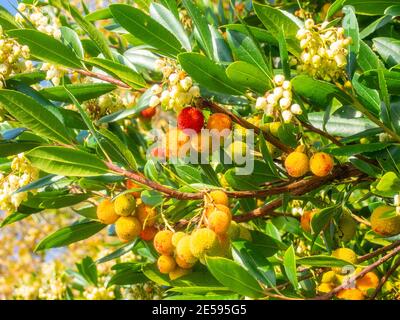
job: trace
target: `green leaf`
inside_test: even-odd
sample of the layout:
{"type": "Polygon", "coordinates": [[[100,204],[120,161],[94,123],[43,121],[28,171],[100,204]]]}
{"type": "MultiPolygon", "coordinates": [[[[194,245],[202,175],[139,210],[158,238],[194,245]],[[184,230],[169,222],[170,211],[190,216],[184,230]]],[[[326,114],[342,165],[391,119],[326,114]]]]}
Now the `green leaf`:
{"type": "Polygon", "coordinates": [[[60,147],[44,146],[46,147],[39,147],[26,154],[26,155],[32,163],[32,165],[48,173],[66,176],[76,176],[80,177],[89,176],[95,176],[104,174],[108,172],[107,168],[103,162],[97,156],[83,151],[60,147]]]}
{"type": "Polygon", "coordinates": [[[183,53],[178,56],[179,62],[184,70],[197,82],[201,85],[213,91],[218,92],[235,95],[241,95],[244,89],[240,88],[227,77],[224,69],[213,62],[213,61],[202,55],[197,53],[183,53]]]}
{"type": "Polygon", "coordinates": [[[65,193],[64,191],[60,191],[56,190],[56,191],[41,192],[33,195],[29,194],[28,200],[23,203],[24,205],[30,208],[43,209],[58,209],[72,206],[80,203],[88,199],[92,195],[88,193],[72,194],[65,193]]]}
{"type": "Polygon", "coordinates": [[[61,28],[60,26],[61,36],[61,41],[66,45],[70,47],[80,59],[84,59],[84,50],[82,44],[78,35],[75,31],[70,28],[63,26],[61,28]]]}
{"type": "Polygon", "coordinates": [[[158,22],[173,34],[178,39],[182,46],[186,51],[191,52],[191,45],[188,37],[180,22],[174,15],[172,12],[162,5],[153,2],[150,6],[150,15],[154,20],[158,22]]]}
{"type": "Polygon", "coordinates": [[[54,38],[48,35],[32,29],[20,29],[16,30],[12,30],[8,31],[8,35],[17,39],[19,43],[29,46],[31,55],[32,55],[44,61],[50,62],[67,67],[80,69],[82,68],[82,64],[78,57],[72,49],[54,38]]]}
{"type": "Polygon", "coordinates": [[[370,143],[366,144],[355,144],[336,147],[338,146],[325,148],[323,150],[326,152],[331,154],[335,156],[350,156],[367,152],[372,152],[381,150],[386,148],[391,144],[383,143],[370,143]]]}
{"type": "Polygon", "coordinates": [[[181,51],[181,44],[172,33],[163,27],[162,25],[140,10],[129,5],[121,4],[114,4],[109,7],[116,21],[125,29],[130,33],[145,43],[150,45],[156,49],[160,53],[170,57],[176,57],[181,51]]]}
{"type": "Polygon", "coordinates": [[[354,6],[355,9],[358,14],[373,15],[382,15],[388,7],[398,4],[398,0],[346,0],[345,3],[346,5],[350,5],[354,6]]]}
{"type": "Polygon", "coordinates": [[[359,75],[355,74],[352,80],[353,87],[355,91],[357,94],[358,98],[362,103],[368,110],[370,112],[376,116],[377,117],[379,117],[381,105],[381,101],[377,90],[371,89],[363,85],[359,82],[359,75]]]}
{"type": "Polygon", "coordinates": [[[217,62],[224,63],[233,61],[232,54],[230,49],[221,33],[215,27],[211,25],[209,25],[209,27],[211,34],[214,51],[213,52],[213,60],[217,62]]]}
{"type": "Polygon", "coordinates": [[[336,0],[335,2],[331,4],[329,8],[327,13],[326,20],[328,20],[330,18],[337,12],[341,9],[346,1],[347,0],[336,0]]]}
{"type": "Polygon", "coordinates": [[[110,19],[113,17],[109,8],[103,8],[92,12],[85,16],[85,20],[91,22],[97,21],[99,20],[110,19]]]}
{"type": "Polygon", "coordinates": [[[376,186],[376,190],[380,192],[385,193],[386,196],[393,196],[399,193],[400,189],[400,180],[398,176],[393,172],[388,172],[380,179],[376,186]]]}
{"type": "Polygon", "coordinates": [[[118,258],[132,251],[132,250],[138,243],[140,239],[139,238],[135,238],[133,241],[123,245],[123,246],[117,249],[111,253],[104,256],[95,261],[98,264],[104,263],[118,258]]]}
{"type": "Polygon", "coordinates": [[[278,178],[279,178],[279,175],[274,162],[270,151],[268,147],[267,141],[265,139],[264,135],[261,133],[259,136],[260,150],[263,156],[265,162],[268,166],[272,174],[273,175],[278,178]]]}
{"type": "Polygon", "coordinates": [[[53,248],[66,246],[72,243],[80,241],[88,238],[95,234],[104,228],[106,225],[100,223],[95,221],[85,221],[76,223],[58,230],[40,241],[40,243],[36,246],[35,251],[36,252],[53,248]]]}
{"type": "Polygon", "coordinates": [[[314,215],[312,220],[311,221],[311,225],[313,233],[315,234],[314,239],[315,239],[318,234],[326,227],[333,217],[341,212],[340,206],[336,205],[334,206],[328,207],[320,210],[314,215]]]}
{"type": "Polygon", "coordinates": [[[91,257],[86,256],[88,257],[83,258],[81,263],[76,264],[80,274],[90,283],[96,286],[97,286],[98,282],[98,276],[96,264],[94,262],[91,257]]]}
{"type": "Polygon", "coordinates": [[[98,49],[107,59],[114,60],[114,58],[106,39],[102,33],[89,21],[84,18],[81,14],[77,8],[68,4],[68,8],[73,18],[78,24],[89,36],[93,41],[98,49]]]}
{"type": "Polygon", "coordinates": [[[257,15],[269,32],[278,40],[278,35],[283,31],[284,35],[285,34],[288,47],[288,50],[293,54],[297,56],[301,53],[298,40],[296,38],[297,31],[302,27],[302,22],[294,16],[288,12],[266,5],[262,5],[254,2],[254,8],[257,15]]]}
{"type": "Polygon", "coordinates": [[[41,145],[41,143],[36,141],[27,141],[20,140],[16,141],[0,142],[0,157],[7,157],[12,155],[16,155],[23,152],[33,149],[41,145]]]}
{"type": "Polygon", "coordinates": [[[51,175],[47,175],[24,186],[15,191],[15,193],[17,193],[29,191],[45,187],[45,186],[49,186],[63,179],[64,178],[63,176],[51,175]]]}
{"type": "Polygon", "coordinates": [[[264,295],[262,289],[256,280],[243,268],[237,263],[225,258],[215,257],[206,257],[206,263],[208,268],[212,275],[223,285],[227,287],[233,291],[248,297],[255,298],[260,298],[264,295]]]}
{"type": "Polygon", "coordinates": [[[297,289],[298,285],[297,275],[295,251],[294,250],[293,245],[292,245],[285,251],[283,262],[286,275],[288,279],[295,289],[297,289]]]}
{"type": "Polygon", "coordinates": [[[318,255],[306,257],[301,258],[297,258],[296,264],[300,265],[315,267],[343,267],[349,265],[349,262],[330,256],[318,255]]]}
{"type": "Polygon", "coordinates": [[[243,61],[238,61],[229,65],[226,70],[226,74],[231,81],[240,85],[256,91],[257,92],[262,94],[266,92],[270,88],[269,85],[270,82],[269,79],[260,69],[253,65],[243,61]]]}
{"type": "Polygon", "coordinates": [[[375,32],[379,29],[383,27],[392,21],[392,17],[390,15],[386,15],[379,18],[363,29],[360,33],[360,39],[364,39],[375,32]]]}
{"type": "Polygon", "coordinates": [[[24,213],[17,212],[13,212],[4,218],[0,225],[0,228],[2,228],[15,222],[20,221],[32,215],[29,212],[28,214],[24,213]]]}
{"type": "Polygon", "coordinates": [[[95,57],[97,58],[91,58],[86,60],[85,62],[95,66],[99,68],[113,76],[118,78],[124,82],[128,84],[134,88],[142,88],[146,86],[146,83],[142,76],[127,66],[119,63],[104,59],[95,57]]]}
{"type": "Polygon", "coordinates": [[[163,286],[169,286],[172,284],[170,284],[168,275],[160,274],[156,266],[154,265],[148,265],[143,268],[143,273],[147,278],[156,283],[163,286]]]}
{"type": "Polygon", "coordinates": [[[400,40],[394,39],[395,38],[381,37],[377,37],[372,40],[373,42],[373,46],[374,50],[378,53],[389,67],[392,67],[398,64],[400,64],[400,40]]]}
{"type": "Polygon", "coordinates": [[[192,19],[200,38],[200,43],[206,54],[210,59],[213,57],[213,47],[211,33],[210,29],[209,29],[207,21],[204,15],[196,5],[190,0],[183,0],[182,2],[185,8],[187,9],[188,13],[192,19]]]}
{"type": "Polygon", "coordinates": [[[65,90],[65,87],[75,96],[78,101],[84,101],[96,98],[102,95],[112,91],[117,88],[115,85],[107,83],[84,83],[80,84],[69,84],[62,86],[46,87],[39,91],[39,93],[49,100],[67,102],[72,102],[69,96],[65,90]]]}
{"type": "Polygon", "coordinates": [[[357,59],[357,63],[360,68],[365,72],[370,70],[377,69],[383,64],[379,59],[378,57],[373,51],[364,41],[360,41],[360,47],[359,54],[357,59]]]}
{"type": "Polygon", "coordinates": [[[44,107],[37,103],[35,100],[28,96],[19,92],[11,90],[0,90],[0,105],[6,110],[24,126],[32,131],[36,134],[42,137],[65,144],[70,144],[71,142],[69,135],[65,127],[55,115],[44,107]]]}
{"type": "Polygon", "coordinates": [[[122,285],[120,286],[129,285],[133,285],[139,283],[143,283],[148,281],[148,279],[141,271],[137,271],[130,269],[123,269],[115,273],[111,278],[107,284],[107,288],[113,285],[122,285]]]}
{"type": "Polygon", "coordinates": [[[2,6],[0,6],[0,25],[2,26],[3,30],[17,29],[18,27],[18,26],[15,22],[15,20],[13,16],[11,15],[9,11],[2,6]]]}
{"type": "Polygon", "coordinates": [[[348,62],[347,69],[349,74],[351,78],[355,70],[356,64],[356,58],[358,54],[360,46],[360,41],[359,28],[357,18],[353,7],[349,6],[345,6],[342,11],[345,15],[342,22],[342,25],[345,30],[345,37],[352,37],[352,42],[348,48],[349,52],[348,57],[348,62]]]}
{"type": "MultiPolygon", "coordinates": [[[[386,81],[388,92],[395,95],[400,95],[400,72],[390,71],[386,70],[382,70],[382,72],[386,81]]],[[[361,75],[360,79],[360,83],[365,85],[370,88],[379,90],[379,78],[377,70],[370,70],[361,75]]]]}

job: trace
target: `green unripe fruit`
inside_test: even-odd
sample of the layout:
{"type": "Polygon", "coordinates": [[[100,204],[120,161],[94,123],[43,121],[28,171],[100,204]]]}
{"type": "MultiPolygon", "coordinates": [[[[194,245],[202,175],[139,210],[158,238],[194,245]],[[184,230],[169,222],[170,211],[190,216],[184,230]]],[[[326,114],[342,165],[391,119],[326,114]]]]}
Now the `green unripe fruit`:
{"type": "Polygon", "coordinates": [[[134,213],[136,206],[136,201],[132,194],[124,194],[119,196],[114,200],[114,208],[116,213],[121,216],[127,216],[134,215],[134,213]]]}
{"type": "Polygon", "coordinates": [[[335,233],[335,238],[344,242],[348,242],[349,241],[355,236],[357,228],[357,224],[355,220],[351,217],[351,214],[346,212],[341,216],[339,221],[338,223],[338,227],[335,233]]]}

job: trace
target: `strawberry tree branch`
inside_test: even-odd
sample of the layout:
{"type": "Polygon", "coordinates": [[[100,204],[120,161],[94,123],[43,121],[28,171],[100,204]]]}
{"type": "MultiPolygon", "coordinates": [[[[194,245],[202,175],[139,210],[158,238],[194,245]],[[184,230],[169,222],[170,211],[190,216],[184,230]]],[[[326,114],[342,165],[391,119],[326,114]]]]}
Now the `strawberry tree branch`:
{"type": "Polygon", "coordinates": [[[73,70],[83,75],[105,81],[118,86],[122,88],[129,89],[131,89],[131,87],[127,84],[120,80],[107,75],[101,74],[86,70],[82,69],[75,69],[73,70]]]}
{"type": "Polygon", "coordinates": [[[367,261],[388,251],[398,246],[400,246],[400,240],[399,240],[392,243],[391,244],[380,248],[375,251],[362,256],[357,259],[358,263],[360,263],[366,261],[367,261]]]}
{"type": "Polygon", "coordinates": [[[392,275],[400,266],[400,260],[399,258],[392,267],[387,271],[385,275],[381,278],[377,288],[375,290],[370,299],[370,300],[374,300],[378,294],[379,294],[382,289],[384,285],[392,275]]]}

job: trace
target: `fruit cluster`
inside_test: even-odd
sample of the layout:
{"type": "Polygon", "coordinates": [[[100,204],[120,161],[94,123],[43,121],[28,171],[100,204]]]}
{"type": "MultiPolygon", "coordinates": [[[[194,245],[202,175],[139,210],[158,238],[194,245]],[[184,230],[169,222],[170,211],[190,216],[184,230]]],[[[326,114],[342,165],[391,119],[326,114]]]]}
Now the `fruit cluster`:
{"type": "Polygon", "coordinates": [[[178,65],[171,60],[165,59],[160,59],[156,61],[156,70],[160,71],[163,75],[162,83],[153,85],[151,89],[153,96],[151,96],[149,103],[149,107],[155,107],[161,104],[165,109],[169,110],[171,109],[180,112],[185,107],[191,104],[195,98],[200,97],[200,90],[198,86],[194,85],[192,78],[187,75],[187,73],[180,69],[178,65]]]}
{"type": "Polygon", "coordinates": [[[188,274],[198,261],[205,263],[205,256],[230,256],[230,240],[237,238],[249,239],[250,235],[249,231],[232,221],[232,214],[229,205],[229,201],[227,196],[223,191],[215,190],[205,196],[205,206],[199,224],[190,233],[181,231],[175,232],[168,230],[159,231],[154,238],[154,246],[156,250],[160,255],[157,261],[157,265],[160,272],[164,274],[169,274],[170,279],[173,280],[188,274]]]}
{"type": "MultiPolygon", "coordinates": [[[[86,111],[92,119],[98,119],[103,116],[117,111],[125,108],[123,101],[120,96],[114,93],[109,93],[101,96],[95,99],[89,100],[83,103],[82,105],[86,111]]],[[[75,109],[75,106],[71,105],[71,109],[75,109]]]]}
{"type": "Polygon", "coordinates": [[[0,27],[0,88],[4,87],[3,86],[3,81],[9,77],[10,75],[17,74],[29,71],[33,68],[31,60],[27,60],[30,55],[30,51],[28,46],[21,46],[15,39],[9,38],[4,34],[1,25],[0,27]]]}
{"type": "MultiPolygon", "coordinates": [[[[318,287],[318,291],[322,293],[326,293],[331,291],[337,286],[344,284],[352,276],[359,273],[362,269],[358,268],[353,271],[352,265],[357,264],[357,255],[353,250],[346,248],[340,248],[335,250],[332,254],[333,257],[349,262],[349,268],[331,268],[333,269],[322,274],[321,283],[318,287]]],[[[348,288],[341,289],[336,295],[337,298],[347,300],[362,300],[375,290],[379,284],[379,277],[373,272],[369,272],[357,279],[353,284],[349,283],[348,288]]]]}
{"type": "Polygon", "coordinates": [[[318,152],[312,155],[310,159],[305,152],[305,147],[301,145],[293,152],[289,154],[285,160],[285,167],[288,174],[292,177],[298,178],[304,176],[307,172],[311,171],[315,175],[319,177],[324,177],[328,175],[332,170],[334,166],[334,160],[330,155],[323,152],[318,152]]]}
{"type": "Polygon", "coordinates": [[[292,85],[290,81],[286,80],[284,76],[279,74],[274,77],[273,81],[275,88],[271,91],[269,91],[262,97],[257,98],[256,103],[256,109],[263,110],[267,116],[273,117],[275,119],[282,119],[284,123],[289,123],[292,121],[293,115],[298,115],[302,114],[302,109],[297,103],[293,103],[292,92],[292,85]]]}
{"type": "Polygon", "coordinates": [[[1,185],[0,194],[0,210],[3,210],[7,212],[15,212],[23,201],[27,199],[28,195],[28,192],[16,192],[17,190],[38,179],[39,171],[31,165],[29,161],[25,158],[23,152],[14,157],[11,164],[11,171],[8,175],[4,175],[0,172],[0,181],[1,185]]]}
{"type": "Polygon", "coordinates": [[[300,46],[303,51],[300,58],[300,63],[297,67],[298,72],[306,73],[318,79],[335,82],[341,79],[345,79],[345,68],[347,64],[348,47],[352,41],[351,37],[345,37],[345,32],[343,28],[329,27],[327,22],[320,24],[315,24],[312,19],[307,19],[304,24],[304,28],[299,29],[296,36],[300,42],[300,46]]]}

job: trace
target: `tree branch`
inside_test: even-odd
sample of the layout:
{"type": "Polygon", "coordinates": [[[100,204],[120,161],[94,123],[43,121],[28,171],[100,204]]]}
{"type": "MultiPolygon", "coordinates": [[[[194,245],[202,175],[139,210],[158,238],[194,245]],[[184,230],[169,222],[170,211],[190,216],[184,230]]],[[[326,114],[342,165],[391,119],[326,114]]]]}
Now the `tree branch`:
{"type": "Polygon", "coordinates": [[[358,258],[357,261],[359,263],[369,260],[379,255],[399,246],[400,246],[400,240],[394,242],[389,245],[382,247],[373,252],[369,253],[358,258]]]}
{"type": "Polygon", "coordinates": [[[375,299],[376,297],[382,289],[384,284],[385,284],[392,275],[400,266],[400,259],[398,259],[398,260],[387,272],[381,279],[378,286],[375,290],[373,294],[370,299],[371,300],[375,299]]]}

